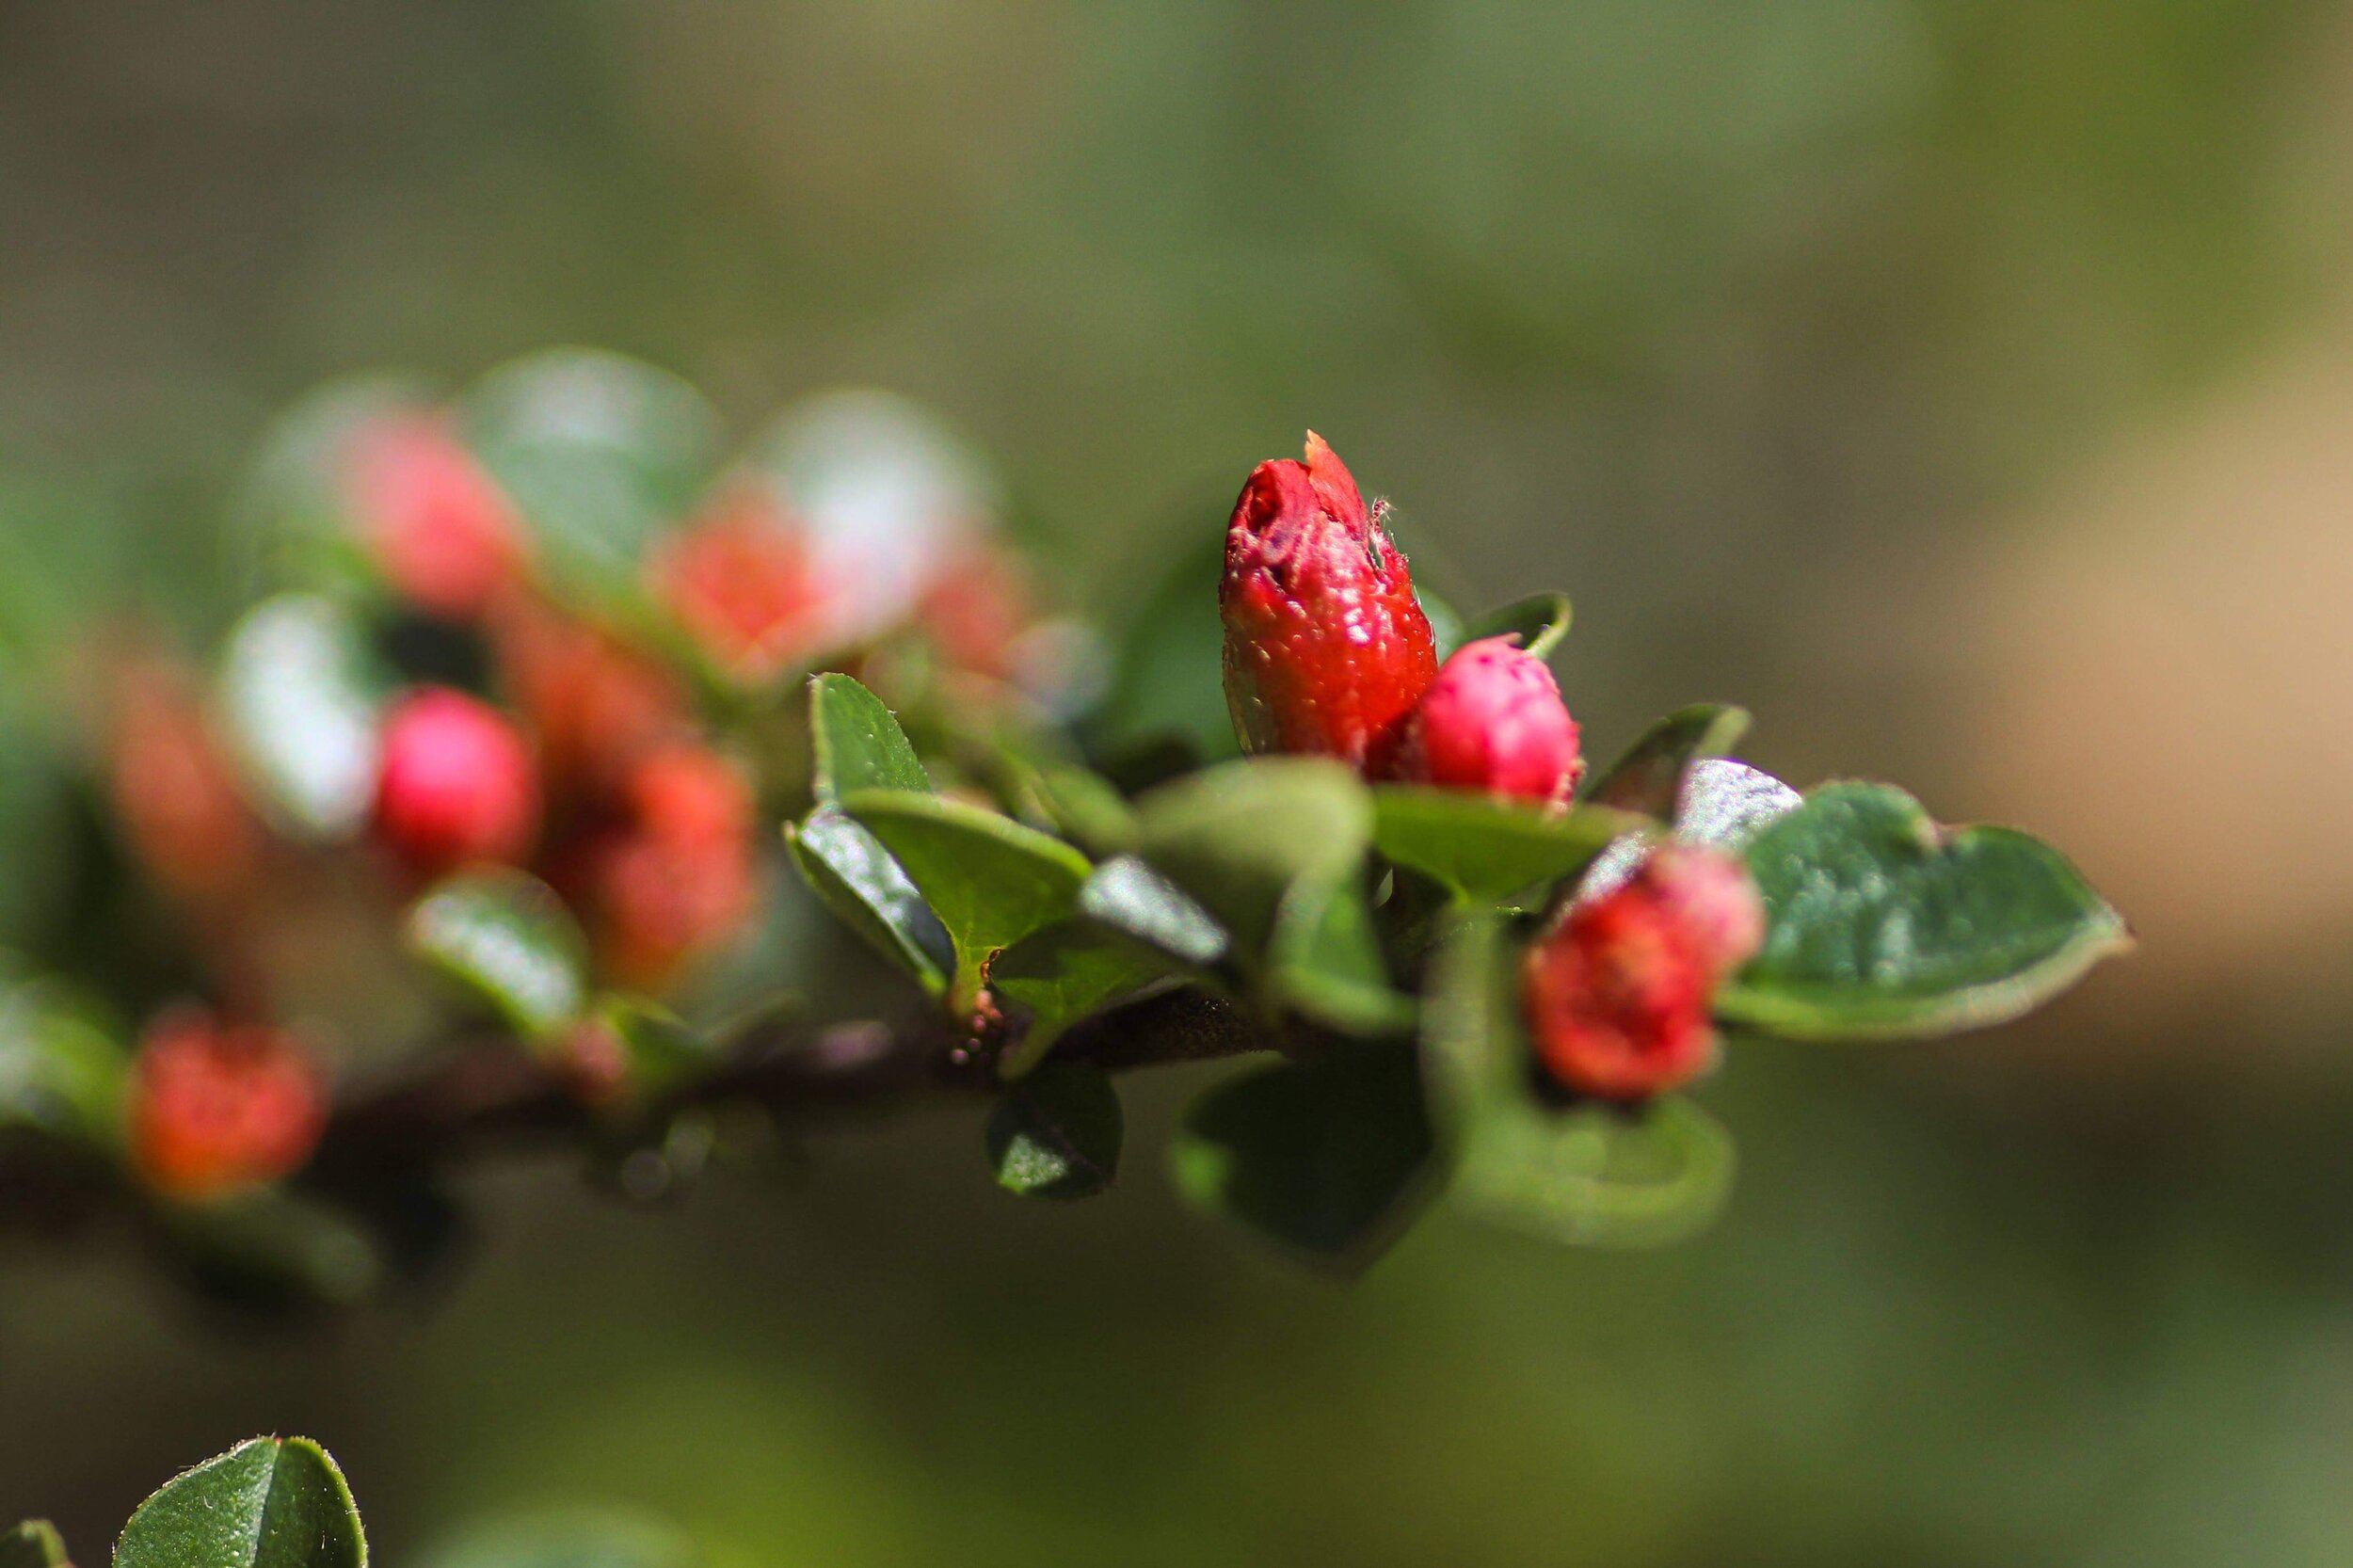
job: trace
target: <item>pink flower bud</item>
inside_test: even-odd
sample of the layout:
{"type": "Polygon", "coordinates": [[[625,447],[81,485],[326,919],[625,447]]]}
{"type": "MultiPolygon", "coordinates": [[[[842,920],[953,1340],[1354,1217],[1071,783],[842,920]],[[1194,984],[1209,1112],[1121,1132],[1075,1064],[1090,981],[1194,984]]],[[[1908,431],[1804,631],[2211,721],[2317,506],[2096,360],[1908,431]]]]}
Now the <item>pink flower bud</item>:
{"type": "Polygon", "coordinates": [[[1731,855],[1696,845],[1669,842],[1653,853],[1638,872],[1637,879],[1649,887],[1693,940],[1708,963],[1713,979],[1721,982],[1747,963],[1762,947],[1767,933],[1767,915],[1759,893],[1743,862],[1731,855]]]}
{"type": "Polygon", "coordinates": [[[1565,920],[1529,950],[1523,963],[1521,1003],[1538,1059],[1554,1078],[1573,1091],[1608,1100],[1639,1101],[1673,1090],[1699,1075],[1712,1061],[1715,1044],[1710,1010],[1713,977],[1709,962],[1679,918],[1652,887],[1639,880],[1573,910],[1565,920]]]}
{"type": "Polygon", "coordinates": [[[1479,639],[1459,648],[1441,667],[1404,727],[1390,772],[1400,778],[1552,804],[1564,804],[1583,770],[1578,728],[1562,702],[1554,677],[1542,660],[1519,648],[1513,637],[1479,639]]]}
{"type": "Polygon", "coordinates": [[[1245,750],[1337,756],[1359,766],[1386,744],[1436,673],[1433,632],[1412,587],[1410,570],[1336,453],[1310,431],[1304,461],[1265,461],[1252,472],[1230,520],[1220,600],[1225,631],[1224,663],[1228,705],[1245,750]]]}
{"type": "Polygon", "coordinates": [[[540,809],[539,788],[531,752],[520,733],[499,712],[470,696],[447,688],[424,688],[394,708],[384,728],[375,822],[381,840],[411,869],[428,876],[476,862],[517,862],[529,851],[536,833],[540,809]]]}
{"type": "Polygon", "coordinates": [[[285,1031],[258,1027],[225,1027],[201,1011],[169,1013],[151,1027],[141,1044],[130,1092],[129,1128],[132,1157],[146,1179],[159,1191],[180,1198],[201,1199],[276,1180],[297,1170],[314,1151],[326,1127],[327,1096],[323,1075],[302,1042],[285,1031]]]}

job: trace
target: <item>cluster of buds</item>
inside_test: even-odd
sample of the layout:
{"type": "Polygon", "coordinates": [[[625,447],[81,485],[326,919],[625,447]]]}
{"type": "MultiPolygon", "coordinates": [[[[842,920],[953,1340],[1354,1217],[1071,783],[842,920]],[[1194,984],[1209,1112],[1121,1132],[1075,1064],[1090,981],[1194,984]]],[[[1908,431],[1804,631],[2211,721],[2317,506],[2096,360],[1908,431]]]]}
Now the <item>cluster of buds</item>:
{"type": "Polygon", "coordinates": [[[287,1032],[256,1025],[227,1025],[205,1012],[188,1009],[165,1013],[150,1027],[139,1046],[128,1104],[128,1130],[134,1163],[154,1191],[190,1202],[224,1196],[290,1176],[308,1160],[325,1130],[328,1104],[325,1078],[313,1055],[298,1037],[287,1032]]]}
{"type": "Polygon", "coordinates": [[[1246,750],[1335,756],[1377,777],[1473,790],[1557,807],[1564,805],[1582,770],[1577,728],[1545,663],[1504,636],[1472,642],[1439,665],[1431,624],[1416,595],[1407,560],[1389,536],[1381,504],[1368,505],[1353,476],[1330,445],[1310,432],[1303,460],[1270,460],[1252,472],[1229,521],[1221,590],[1227,701],[1246,750]]]}
{"type": "MultiPolygon", "coordinates": [[[[1548,666],[1509,636],[1476,639],[1437,663],[1431,625],[1417,598],[1406,561],[1339,457],[1310,432],[1303,461],[1269,460],[1252,472],[1229,521],[1221,593],[1227,702],[1246,750],[1333,756],[1379,779],[1435,785],[1564,808],[1583,771],[1578,730],[1548,666]]],[[[1711,1010],[1715,989],[1761,942],[1763,913],[1754,888],[1737,861],[1705,851],[1673,846],[1655,852],[1628,883],[1576,907],[1527,957],[1522,1001],[1541,1062],[1571,1091],[1611,1100],[1640,1100],[1673,1089],[1707,1067],[1715,1051],[1711,1010]]]]}
{"type": "Polygon", "coordinates": [[[1756,888],[1738,860],[1714,850],[1670,844],[1653,851],[1626,883],[1571,908],[1553,929],[1526,952],[1521,979],[1521,1005],[1539,1061],[1561,1084],[1577,1093],[1614,1101],[1641,1101],[1680,1087],[1708,1068],[1715,1057],[1712,1000],[1721,984],[1756,952],[1765,936],[1765,913],[1756,888]]]}

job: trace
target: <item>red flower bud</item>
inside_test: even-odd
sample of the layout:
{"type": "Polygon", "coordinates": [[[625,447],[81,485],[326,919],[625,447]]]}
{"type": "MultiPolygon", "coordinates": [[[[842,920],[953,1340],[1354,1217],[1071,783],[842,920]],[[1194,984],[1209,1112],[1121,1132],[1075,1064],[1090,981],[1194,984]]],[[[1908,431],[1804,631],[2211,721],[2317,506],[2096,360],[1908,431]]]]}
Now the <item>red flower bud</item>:
{"type": "Polygon", "coordinates": [[[1657,848],[1640,868],[1636,879],[1649,887],[1690,936],[1708,964],[1713,978],[1719,982],[1742,967],[1761,949],[1767,933],[1767,918],[1762,899],[1744,864],[1735,856],[1698,845],[1672,843],[1657,848]]]}
{"type": "Polygon", "coordinates": [[[1557,928],[1528,950],[1523,965],[1522,1005],[1538,1058],[1553,1076],[1574,1091],[1604,1099],[1636,1102],[1687,1083],[1709,1064],[1715,1048],[1709,1005],[1715,977],[1707,956],[1673,907],[1648,884],[1639,879],[1574,910],[1557,928]]]}
{"type": "Polygon", "coordinates": [[[440,421],[427,416],[390,418],[360,433],[351,451],[349,484],[364,536],[393,590],[432,615],[462,619],[477,615],[504,591],[519,582],[529,552],[525,533],[508,499],[440,421]]]}
{"type": "Polygon", "coordinates": [[[551,793],[561,798],[616,788],[627,766],[646,750],[690,728],[687,698],[667,671],[604,632],[530,601],[510,602],[493,623],[493,633],[506,684],[534,733],[551,793]]]}
{"type": "Polygon", "coordinates": [[[649,564],[656,593],[713,660],[732,674],[752,680],[774,675],[813,650],[822,637],[820,618],[826,599],[805,537],[759,488],[744,487],[730,492],[710,517],[672,538],[649,564]]]}
{"type": "Polygon", "coordinates": [[[395,708],[385,724],[375,820],[379,836],[410,868],[425,875],[477,862],[518,862],[529,849],[536,833],[540,807],[537,778],[530,751],[517,729],[497,711],[464,694],[444,688],[426,688],[408,697],[395,708]]]}
{"type": "Polygon", "coordinates": [[[973,545],[959,552],[925,590],[916,608],[916,621],[951,667],[1003,680],[1015,673],[1016,644],[1032,620],[1030,590],[1010,556],[1000,549],[973,545]]]}
{"type": "Polygon", "coordinates": [[[655,987],[671,978],[683,963],[737,930],[753,909],[757,869],[754,848],[755,803],[745,780],[723,757],[699,747],[676,744],[648,755],[632,770],[623,791],[624,822],[587,844],[570,876],[590,910],[600,959],[624,984],[655,987]]]}
{"type": "Polygon", "coordinates": [[[1247,482],[1230,520],[1220,598],[1225,631],[1224,664],[1228,704],[1245,750],[1333,755],[1362,767],[1401,723],[1437,671],[1432,630],[1413,590],[1409,568],[1337,455],[1312,431],[1306,439],[1305,462],[1275,460],[1259,464],[1247,482]]]}
{"type": "Polygon", "coordinates": [[[1554,677],[1542,660],[1517,648],[1514,637],[1501,636],[1473,641],[1455,651],[1441,667],[1403,728],[1391,771],[1399,778],[1554,804],[1564,803],[1583,771],[1578,728],[1562,702],[1554,677]]]}
{"type": "Polygon", "coordinates": [[[171,1196],[195,1199],[215,1196],[289,1176],[311,1158],[328,1120],[324,1077],[302,1043],[287,1032],[261,1027],[223,1027],[203,1012],[168,1014],[150,1028],[141,1045],[130,1092],[129,1123],[133,1159],[150,1184],[171,1196]]]}

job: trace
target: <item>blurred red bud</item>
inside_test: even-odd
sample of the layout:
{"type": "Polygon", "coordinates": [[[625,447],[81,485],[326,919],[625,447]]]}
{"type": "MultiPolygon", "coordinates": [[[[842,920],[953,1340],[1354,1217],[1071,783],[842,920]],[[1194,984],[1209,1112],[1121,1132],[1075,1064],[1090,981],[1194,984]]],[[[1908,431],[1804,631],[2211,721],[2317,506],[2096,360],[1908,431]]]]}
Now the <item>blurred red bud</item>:
{"type": "Polygon", "coordinates": [[[1556,1080],[1576,1092],[1609,1100],[1637,1101],[1673,1090],[1693,1079],[1712,1062],[1715,1046],[1710,1005],[1715,976],[1707,956],[1673,908],[1640,878],[1591,903],[1576,906],[1560,925],[1529,948],[1523,961],[1521,1003],[1538,1059],[1556,1080]]]}
{"type": "Polygon", "coordinates": [[[380,839],[411,869],[428,876],[477,862],[517,863],[530,850],[538,827],[540,798],[535,762],[520,732],[503,714],[477,699],[447,688],[427,688],[412,694],[394,708],[385,724],[375,820],[380,839]]]}
{"type": "Polygon", "coordinates": [[[629,764],[644,752],[689,729],[686,696],[669,672],[603,631],[535,602],[520,601],[504,608],[491,628],[507,685],[534,735],[552,795],[595,794],[617,787],[629,764]]]}
{"type": "Polygon", "coordinates": [[[1264,462],[1250,475],[1230,520],[1220,603],[1225,629],[1224,664],[1228,704],[1245,750],[1335,755],[1359,766],[1386,744],[1437,671],[1432,630],[1414,592],[1407,563],[1366,504],[1349,471],[1321,438],[1309,432],[1304,463],[1286,459],[1264,462]]]}
{"type": "Polygon", "coordinates": [[[1511,636],[1475,640],[1457,650],[1438,671],[1402,729],[1391,773],[1401,779],[1473,790],[1554,805],[1565,803],[1582,772],[1578,728],[1561,701],[1554,676],[1542,660],[1521,649],[1511,636]]]}
{"type": "Polygon", "coordinates": [[[728,492],[711,515],[666,541],[648,565],[656,595],[717,664],[737,677],[756,680],[777,674],[812,653],[822,637],[821,617],[826,599],[805,536],[773,502],[769,489],[746,486],[728,492]]]}
{"type": "Polygon", "coordinates": [[[1709,965],[1712,979],[1719,982],[1739,968],[1761,950],[1767,932],[1767,914],[1759,892],[1744,863],[1734,856],[1697,845],[1672,843],[1657,848],[1640,868],[1636,878],[1650,888],[1690,936],[1709,965]]]}
{"type": "Polygon", "coordinates": [[[972,546],[960,550],[926,590],[917,607],[916,620],[951,667],[1002,680],[1015,675],[1016,644],[1034,619],[1030,589],[1012,558],[1000,548],[972,546]]]}
{"type": "Polygon", "coordinates": [[[151,1026],[140,1047],[130,1091],[129,1128],[133,1158],[143,1176],[157,1190],[174,1197],[200,1200],[279,1179],[299,1169],[314,1151],[327,1125],[328,1100],[324,1076],[304,1044],[286,1031],[258,1026],[224,1026],[200,1010],[168,1013],[151,1026]]]}
{"type": "Polygon", "coordinates": [[[632,769],[622,791],[623,823],[600,834],[586,847],[574,878],[591,913],[600,962],[622,984],[652,987],[667,982],[684,963],[735,932],[754,908],[757,874],[755,799],[742,774],[723,757],[699,746],[675,745],[648,754],[632,769]]]}
{"type": "Polygon", "coordinates": [[[166,888],[187,898],[206,898],[232,891],[248,879],[258,860],[262,831],[193,695],[168,669],[142,667],[128,672],[120,683],[108,760],[108,778],[113,804],[136,856],[166,888]]]}
{"type": "Polygon", "coordinates": [[[440,418],[423,414],[390,417],[359,433],[351,450],[348,484],[364,537],[393,591],[430,614],[450,618],[472,618],[520,580],[528,555],[528,538],[508,499],[440,418]]]}

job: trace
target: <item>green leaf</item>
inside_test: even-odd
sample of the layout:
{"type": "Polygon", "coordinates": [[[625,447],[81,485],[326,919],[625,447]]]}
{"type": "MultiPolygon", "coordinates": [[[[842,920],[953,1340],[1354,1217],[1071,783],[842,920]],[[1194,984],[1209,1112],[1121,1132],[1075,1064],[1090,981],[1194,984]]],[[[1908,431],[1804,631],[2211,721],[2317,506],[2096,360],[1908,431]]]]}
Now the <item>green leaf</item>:
{"type": "Polygon", "coordinates": [[[0,1127],[15,1125],[103,1146],[111,1146],[120,1138],[128,1054],[90,1015],[52,984],[0,968],[0,1127]]]}
{"type": "Polygon", "coordinates": [[[263,1188],[205,1203],[174,1205],[157,1214],[168,1259],[193,1288],[218,1304],[266,1318],[307,1315],[320,1308],[346,1308],[370,1298],[387,1284],[391,1262],[376,1238],[343,1209],[284,1188],[263,1188]]]}
{"type": "Polygon", "coordinates": [[[673,1528],[654,1520],[616,1513],[570,1512],[502,1520],[472,1530],[424,1559],[425,1568],[691,1568],[702,1560],[689,1541],[673,1528]]]}
{"type": "Polygon", "coordinates": [[[1751,716],[1743,710],[1726,705],[1704,704],[1684,708],[1661,719],[1635,742],[1628,751],[1589,786],[1584,796],[1586,803],[1649,814],[1663,821],[1673,815],[1685,769],[1697,759],[1721,755],[1747,731],[1751,716]]]}
{"type": "Polygon", "coordinates": [[[1800,807],[1802,796],[1784,781],[1760,770],[1727,758],[1695,760],[1686,771],[1673,819],[1676,839],[1738,854],[1769,824],[1800,807]]]}
{"type": "Polygon", "coordinates": [[[2073,984],[2095,963],[2130,946],[2124,922],[2058,854],[2026,834],[2002,827],[1939,828],[1912,796],[1887,784],[1836,783],[1818,790],[1755,837],[1747,853],[1770,918],[1765,949],[1718,999],[1721,1017],[1800,1039],[1915,1038],[1992,1025],[2022,1016],[2073,984]]]}
{"type": "Polygon", "coordinates": [[[873,948],[936,995],[944,991],[954,964],[954,951],[946,930],[897,861],[872,834],[835,807],[819,807],[798,824],[786,824],[786,842],[795,865],[821,901],[873,948]]]}
{"type": "MultiPolygon", "coordinates": [[[[1685,770],[1674,804],[1672,831],[1673,839],[1738,855],[1768,824],[1796,808],[1803,801],[1799,792],[1769,774],[1726,758],[1694,760],[1685,770]]],[[[1659,838],[1655,830],[1634,833],[1615,841],[1591,864],[1577,890],[1579,900],[1593,900],[1627,881],[1659,838]]]]}
{"type": "Polygon", "coordinates": [[[324,1449],[306,1439],[256,1438],[166,1484],[133,1514],[117,1546],[114,1568],[364,1568],[368,1555],[360,1518],[341,1472],[324,1449]]]}
{"type": "Polygon", "coordinates": [[[1100,864],[1080,892],[1080,908],[1089,919],[1135,939],[1181,966],[1204,968],[1221,962],[1230,951],[1230,937],[1223,926],[1198,902],[1134,856],[1120,856],[1100,864]]]}
{"type": "Polygon", "coordinates": [[[1410,1032],[1416,1017],[1415,1000],[1392,987],[1364,891],[1353,873],[1327,885],[1306,877],[1295,884],[1286,901],[1268,956],[1266,985],[1271,1001],[1326,1028],[1352,1034],[1375,1035],[1410,1032]]]}
{"type": "Polygon", "coordinates": [[[1451,1168],[1449,1201],[1484,1221],[1564,1243],[1622,1246],[1657,1246],[1690,1235],[1712,1220],[1729,1195],[1735,1166],[1731,1141],[1712,1119],[1680,1097],[1628,1109],[1588,1102],[1563,1104],[1539,1093],[1517,1002],[1514,967],[1497,920],[1481,919],[1460,927],[1433,970],[1424,1050],[1433,1112],[1451,1168]]]}
{"type": "Polygon", "coordinates": [[[1430,625],[1436,658],[1442,664],[1469,638],[1468,622],[1449,601],[1424,586],[1417,585],[1416,596],[1430,625]]]}
{"type": "Polygon", "coordinates": [[[810,721],[814,756],[814,790],[820,803],[832,804],[850,792],[870,789],[891,789],[928,792],[932,783],[908,739],[887,706],[860,682],[843,674],[824,674],[809,681],[810,721]]]}
{"type": "Polygon", "coordinates": [[[379,716],[390,681],[374,659],[361,628],[333,600],[312,595],[285,595],[264,601],[247,613],[231,633],[220,669],[219,693],[228,739],[248,782],[279,825],[297,836],[322,841],[349,838],[360,828],[372,808],[377,771],[379,716]]]}
{"type": "Polygon", "coordinates": [[[1089,1064],[1048,1061],[1003,1096],[986,1126],[985,1146],[999,1184],[1018,1195],[1071,1200],[1095,1195],[1112,1183],[1121,1151],[1124,1124],[1118,1095],[1108,1075],[1089,1064]]]}
{"type": "Polygon", "coordinates": [[[579,1018],[588,997],[588,949],[578,922],[555,891],[520,871],[497,870],[464,873],[439,884],[410,909],[405,924],[406,940],[412,953],[490,1006],[527,1040],[545,1041],[560,1033],[579,1018]]]}
{"type": "Polygon", "coordinates": [[[1135,580],[1153,583],[1116,636],[1109,687],[1089,719],[1089,737],[1096,756],[1157,737],[1182,735],[1206,758],[1230,758],[1240,749],[1220,676],[1224,632],[1217,596],[1226,541],[1223,522],[1234,504],[1232,493],[1205,494],[1170,520],[1153,542],[1154,565],[1137,572],[1135,580]]]}
{"type": "Polygon", "coordinates": [[[1035,770],[1031,791],[1046,821],[1064,836],[1096,856],[1118,855],[1133,849],[1142,832],[1137,814],[1112,781],[1087,768],[1066,763],[1046,763],[1035,770]]]}
{"type": "Polygon", "coordinates": [[[1160,955],[1115,932],[1077,921],[1064,921],[1034,933],[1000,952],[988,971],[991,993],[1028,1010],[1031,1019],[1018,1046],[1000,1060],[998,1072],[1006,1079],[1019,1078],[1045,1061],[1054,1043],[1080,1018],[1170,972],[1170,966],[1160,955]]]}
{"type": "Polygon", "coordinates": [[[1259,958],[1272,941],[1284,900],[1304,877],[1321,888],[1332,888],[1359,866],[1372,840],[1373,811],[1369,793],[1353,770],[1335,760],[1302,758],[1268,758],[1222,764],[1156,789],[1139,801],[1142,858],[1204,905],[1233,936],[1245,956],[1259,958]]]}
{"type": "Polygon", "coordinates": [[[35,1520],[23,1523],[0,1536],[0,1568],[67,1568],[69,1560],[61,1536],[48,1521],[35,1520]]]}
{"type": "Polygon", "coordinates": [[[73,820],[75,773],[38,729],[10,712],[14,705],[0,693],[0,943],[37,947],[72,905],[71,890],[75,871],[73,820]]]}
{"type": "Polygon", "coordinates": [[[1641,819],[1606,808],[1583,807],[1568,812],[1547,811],[1537,806],[1468,791],[1395,784],[1377,786],[1372,792],[1375,812],[1374,845],[1386,858],[1433,878],[1464,904],[1489,904],[1531,886],[1554,882],[1583,870],[1611,840],[1643,825],[1641,819]]]}
{"type": "Polygon", "coordinates": [[[956,954],[957,977],[951,988],[952,1003],[960,1010],[977,1000],[982,972],[990,956],[1032,933],[1075,914],[1079,890],[1092,870],[1084,856],[1067,844],[982,808],[923,792],[876,789],[845,795],[841,807],[870,830],[891,854],[945,927],[956,954]]]}
{"type": "Polygon", "coordinates": [[[461,430],[477,456],[513,499],[540,537],[559,574],[585,586],[632,580],[643,550],[657,534],[683,518],[708,485],[719,449],[720,421],[699,392],[676,376],[618,355],[560,348],[518,360],[490,372],[463,397],[458,408],[461,430]]]}
{"type": "Polygon", "coordinates": [[[1353,1043],[1317,1057],[1248,1071],[1218,1084],[1195,1102],[1171,1154],[1178,1190],[1199,1207],[1229,1216],[1299,1256],[1349,1272],[1364,1267],[1399,1235],[1428,1190],[1433,1145],[1414,1050],[1403,1041],[1353,1043]]]}
{"type": "Polygon", "coordinates": [[[1547,658],[1568,633],[1573,616],[1570,601],[1564,594],[1549,592],[1522,599],[1481,616],[1465,630],[1459,642],[1465,643],[1500,635],[1517,634],[1522,649],[1541,659],[1547,658]]]}
{"type": "Polygon", "coordinates": [[[644,997],[617,995],[604,998],[597,1009],[598,1016],[614,1032],[626,1054],[630,1083],[642,1094],[655,1096],[703,1076],[724,1060],[724,1052],[718,1041],[692,1027],[662,1003],[644,997]]]}

